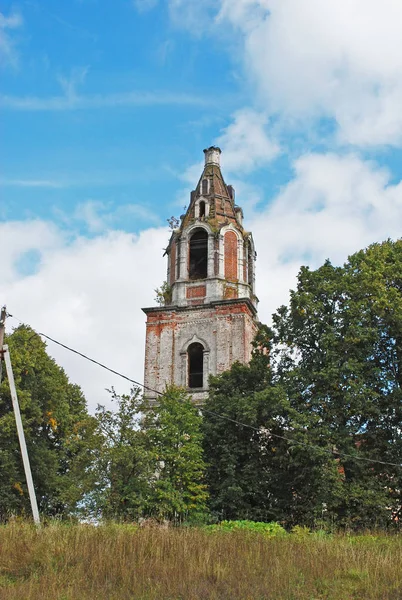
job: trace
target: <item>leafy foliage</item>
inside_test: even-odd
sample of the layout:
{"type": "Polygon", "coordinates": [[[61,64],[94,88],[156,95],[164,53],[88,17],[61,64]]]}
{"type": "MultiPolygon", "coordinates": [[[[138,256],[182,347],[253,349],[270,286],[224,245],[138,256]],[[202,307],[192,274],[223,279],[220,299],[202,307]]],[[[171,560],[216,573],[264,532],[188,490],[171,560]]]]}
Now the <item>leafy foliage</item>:
{"type": "Polygon", "coordinates": [[[153,465],[147,449],[144,433],[140,427],[142,400],[140,389],[134,387],[128,395],[119,396],[113,388],[111,391],[112,399],[116,404],[116,410],[108,410],[99,405],[96,414],[99,430],[103,440],[101,446],[97,464],[98,480],[98,487],[92,492],[90,507],[96,515],[108,519],[113,518],[119,520],[136,520],[143,515],[144,507],[149,491],[149,484],[153,474],[152,469],[153,465]]]}
{"type": "Polygon", "coordinates": [[[272,370],[268,368],[269,358],[259,343],[260,331],[256,339],[254,355],[249,365],[234,364],[230,371],[211,379],[211,392],[204,411],[204,445],[207,464],[207,480],[210,492],[210,507],[215,519],[247,519],[267,521],[280,520],[292,524],[304,521],[309,522],[321,516],[322,504],[326,499],[329,483],[339,478],[336,464],[329,455],[319,449],[303,446],[307,441],[307,422],[303,415],[294,409],[289,402],[285,388],[272,380],[272,370]]]}
{"type": "MultiPolygon", "coordinates": [[[[78,386],[70,383],[64,371],[46,354],[46,347],[38,335],[28,327],[21,326],[5,339],[10,351],[22,418],[39,508],[41,514],[63,516],[75,512],[84,496],[93,486],[95,477],[92,467],[92,460],[96,447],[94,434],[96,422],[87,412],[84,396],[78,386]]],[[[7,378],[3,367],[3,379],[0,389],[0,519],[5,520],[12,514],[30,514],[30,508],[7,378]]]]}
{"type": "Polygon", "coordinates": [[[172,298],[172,289],[168,282],[164,281],[160,287],[154,290],[155,294],[155,302],[161,306],[167,305],[171,304],[172,298]]]}
{"type": "Polygon", "coordinates": [[[212,514],[219,519],[247,519],[285,522],[289,527],[298,524],[312,526],[362,528],[392,525],[400,519],[402,500],[402,285],[402,241],[388,241],[352,255],[343,267],[333,267],[328,261],[314,272],[303,266],[299,273],[297,290],[291,292],[290,305],[281,307],[274,316],[272,332],[264,326],[257,333],[251,365],[234,364],[230,371],[211,379],[211,394],[205,406],[204,441],[212,514]]]}
{"type": "Polygon", "coordinates": [[[292,292],[290,306],[280,308],[274,317],[276,350],[274,355],[279,381],[285,386],[291,406],[307,418],[310,440],[320,445],[324,439],[327,447],[332,448],[341,478],[333,488],[329,489],[326,501],[329,512],[338,523],[356,527],[364,527],[389,524],[391,514],[396,513],[401,506],[402,473],[400,467],[366,462],[358,459],[370,458],[402,464],[402,242],[386,241],[354,254],[343,267],[333,267],[328,261],[314,272],[303,266],[299,274],[297,291],[292,292]]]}
{"type": "Polygon", "coordinates": [[[207,495],[203,477],[205,467],[202,456],[201,433],[201,417],[183,389],[170,386],[160,398],[156,406],[150,407],[142,403],[139,389],[134,389],[129,396],[117,396],[113,391],[113,398],[117,403],[117,410],[113,412],[100,407],[97,413],[100,428],[105,440],[98,471],[104,475],[102,500],[98,505],[103,516],[127,520],[152,517],[158,520],[183,521],[204,512],[207,495]]]}
{"type": "Polygon", "coordinates": [[[183,521],[204,512],[206,507],[207,492],[205,483],[203,482],[205,467],[203,456],[201,426],[202,419],[185,390],[170,385],[161,397],[156,406],[147,411],[143,424],[149,450],[155,462],[155,478],[152,483],[150,496],[147,505],[147,511],[149,515],[174,521],[183,521]]]}
{"type": "Polygon", "coordinates": [[[228,532],[237,531],[261,534],[267,537],[273,537],[286,535],[286,531],[278,522],[261,522],[245,520],[227,521],[223,520],[219,524],[207,526],[212,531],[221,531],[228,532]]]}
{"type": "MultiPolygon", "coordinates": [[[[402,242],[387,241],[351,255],[343,267],[335,267],[328,261],[314,272],[302,266],[289,305],[280,307],[273,318],[273,330],[261,325],[254,341],[253,356],[249,365],[234,364],[230,370],[210,380],[210,396],[202,408],[203,419],[183,389],[169,386],[154,407],[144,405],[139,388],[122,397],[112,391],[116,411],[99,407],[95,418],[89,416],[81,390],[69,382],[65,374],[46,353],[45,344],[27,327],[19,327],[8,339],[41,513],[52,515],[74,514],[80,505],[103,517],[133,522],[144,516],[179,523],[204,518],[208,511],[214,521],[225,521],[218,529],[264,529],[260,522],[279,523],[306,537],[308,529],[363,528],[383,527],[400,523],[402,501],[402,242]]],[[[7,382],[0,385],[0,519],[30,512],[7,382]]]]}

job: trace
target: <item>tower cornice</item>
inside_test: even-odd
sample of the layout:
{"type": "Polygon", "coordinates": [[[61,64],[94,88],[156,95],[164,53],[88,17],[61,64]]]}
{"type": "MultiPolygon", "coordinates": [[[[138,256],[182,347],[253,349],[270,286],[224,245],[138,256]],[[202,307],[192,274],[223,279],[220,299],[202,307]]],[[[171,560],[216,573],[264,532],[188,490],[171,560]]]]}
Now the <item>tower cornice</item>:
{"type": "Polygon", "coordinates": [[[199,304],[187,306],[175,305],[152,307],[147,307],[140,309],[146,314],[159,313],[195,311],[204,309],[208,309],[222,307],[238,306],[244,304],[248,307],[253,316],[257,316],[257,309],[249,298],[233,298],[233,299],[224,300],[226,299],[207,302],[201,305],[199,304]]]}

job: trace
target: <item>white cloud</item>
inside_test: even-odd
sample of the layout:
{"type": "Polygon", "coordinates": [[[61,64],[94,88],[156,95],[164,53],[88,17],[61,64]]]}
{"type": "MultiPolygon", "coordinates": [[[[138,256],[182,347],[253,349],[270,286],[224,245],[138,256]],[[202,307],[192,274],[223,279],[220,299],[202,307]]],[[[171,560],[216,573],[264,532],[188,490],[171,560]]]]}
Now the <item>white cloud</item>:
{"type": "MultiPolygon", "coordinates": [[[[232,121],[224,128],[219,136],[213,142],[222,149],[221,161],[223,170],[229,176],[234,175],[247,174],[269,163],[278,156],[280,150],[279,146],[270,134],[268,117],[263,113],[248,109],[240,109],[231,116],[232,121]]],[[[203,170],[203,162],[196,162],[179,175],[181,179],[185,181],[194,188],[203,170]]],[[[181,199],[183,194],[179,193],[181,199]]]]}
{"type": "Polygon", "coordinates": [[[214,25],[211,21],[211,13],[216,12],[217,3],[216,0],[169,0],[168,4],[170,16],[173,22],[177,27],[189,29],[195,36],[199,36],[203,34],[205,30],[210,28],[214,25]]]}
{"type": "Polygon", "coordinates": [[[84,67],[76,67],[71,70],[70,76],[59,75],[58,80],[68,102],[73,103],[78,99],[77,91],[77,87],[82,84],[83,84],[86,78],[89,68],[88,66],[84,67]]]}
{"type": "MultiPolygon", "coordinates": [[[[216,5],[220,14],[214,16],[210,11],[205,29],[224,39],[231,51],[236,47],[243,61],[247,81],[256,85],[259,103],[270,113],[276,113],[287,119],[297,119],[303,127],[306,119],[330,118],[337,122],[340,142],[364,146],[388,144],[402,145],[402,51],[402,3],[398,0],[295,0],[221,0],[216,5]],[[235,28],[236,46],[231,38],[224,34],[228,23],[235,28]]],[[[190,2],[186,11],[196,18],[194,6],[190,2]]],[[[188,13],[184,22],[192,23],[188,13]]],[[[180,1],[170,1],[173,6],[180,1]]]]}
{"type": "MultiPolygon", "coordinates": [[[[168,229],[149,229],[136,236],[115,230],[90,240],[78,236],[71,241],[51,223],[39,221],[0,223],[0,238],[4,245],[0,270],[0,296],[2,304],[7,303],[8,310],[18,318],[56,339],[104,363],[138,381],[143,381],[143,364],[145,332],[145,317],[140,308],[154,304],[154,290],[166,276],[163,249],[169,236],[168,229]],[[17,268],[18,258],[31,250],[40,251],[41,261],[35,273],[29,276],[21,276],[17,268]]],[[[49,342],[48,350],[66,370],[72,380],[82,386],[92,409],[100,402],[107,402],[108,396],[104,389],[115,384],[117,391],[127,391],[131,385],[119,378],[49,342]]],[[[9,326],[17,324],[10,318],[9,326]]]]}
{"type": "Polygon", "coordinates": [[[104,203],[97,201],[87,201],[87,202],[78,204],[74,211],[73,215],[70,217],[66,215],[67,222],[72,222],[76,221],[83,222],[91,233],[97,233],[102,232],[105,228],[105,220],[103,215],[101,214],[105,207],[104,203]]]}
{"type": "Polygon", "coordinates": [[[11,221],[0,223],[0,237],[2,245],[2,252],[0,266],[0,285],[11,285],[18,281],[18,273],[16,266],[19,257],[31,250],[36,250],[40,252],[52,251],[58,248],[63,242],[63,235],[53,224],[44,222],[40,220],[33,220],[31,221],[11,221]]]}
{"type": "Polygon", "coordinates": [[[151,224],[158,225],[160,221],[159,217],[150,209],[145,206],[138,204],[121,204],[114,208],[110,203],[93,200],[88,200],[77,205],[77,206],[72,214],[67,214],[59,213],[65,223],[72,226],[76,221],[84,223],[90,233],[99,233],[108,230],[116,229],[123,224],[127,226],[127,219],[134,219],[151,224]]]}
{"type": "Polygon", "coordinates": [[[140,13],[147,12],[155,8],[158,4],[158,0],[133,0],[133,3],[135,7],[140,13]]]}
{"type": "Polygon", "coordinates": [[[47,179],[8,179],[0,178],[0,185],[10,187],[22,187],[45,188],[58,188],[65,187],[65,183],[59,181],[47,179]]]}
{"type": "Polygon", "coordinates": [[[266,115],[257,112],[250,109],[241,109],[233,115],[233,121],[216,140],[216,144],[223,150],[222,160],[222,164],[227,172],[242,172],[246,173],[254,170],[259,167],[268,163],[279,154],[279,147],[268,135],[267,130],[269,121],[266,115]]]}
{"type": "Polygon", "coordinates": [[[14,13],[7,17],[2,13],[0,13],[0,64],[9,65],[15,67],[18,62],[18,56],[15,48],[15,44],[9,31],[18,28],[22,25],[22,18],[20,14],[14,13]]]}
{"type": "Polygon", "coordinates": [[[74,93],[60,96],[45,97],[29,96],[18,96],[0,95],[0,107],[11,110],[28,111],[54,111],[77,110],[111,108],[125,106],[162,106],[167,105],[200,106],[210,106],[217,102],[213,99],[179,92],[158,92],[136,91],[107,94],[79,95],[72,89],[74,93]]]}
{"type": "Polygon", "coordinates": [[[235,0],[234,2],[231,0],[221,0],[220,9],[216,17],[216,22],[219,24],[226,19],[232,22],[235,26],[239,26],[245,30],[250,30],[259,25],[261,22],[267,15],[269,11],[270,0],[235,0]]]}
{"type": "Polygon", "coordinates": [[[319,267],[327,257],[335,264],[342,264],[350,254],[376,241],[381,241],[390,237],[395,239],[401,236],[402,208],[402,183],[395,185],[390,184],[390,174],[353,155],[343,157],[332,154],[310,154],[302,157],[295,162],[295,177],[285,187],[263,214],[255,214],[246,223],[254,235],[258,254],[257,267],[257,293],[260,299],[260,319],[269,321],[271,313],[281,304],[287,302],[288,290],[296,286],[296,275],[301,264],[307,264],[314,268],[319,267]]]}

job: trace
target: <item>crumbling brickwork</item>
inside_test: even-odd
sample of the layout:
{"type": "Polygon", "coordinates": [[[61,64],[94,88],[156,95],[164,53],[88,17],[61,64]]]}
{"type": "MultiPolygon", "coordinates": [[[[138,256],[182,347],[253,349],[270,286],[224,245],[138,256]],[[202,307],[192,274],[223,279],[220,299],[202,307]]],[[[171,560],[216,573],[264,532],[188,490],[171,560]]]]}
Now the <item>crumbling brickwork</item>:
{"type": "Polygon", "coordinates": [[[201,286],[196,286],[188,287],[186,291],[187,297],[188,299],[201,298],[205,297],[206,295],[206,286],[204,285],[199,285],[201,286]]]}
{"type": "MultiPolygon", "coordinates": [[[[202,401],[207,396],[208,376],[218,374],[230,368],[234,361],[248,363],[251,357],[251,342],[256,332],[255,311],[248,300],[237,299],[201,306],[193,306],[184,308],[174,307],[169,309],[155,308],[145,309],[147,317],[145,369],[145,386],[162,392],[167,383],[187,387],[187,347],[196,341],[202,344],[207,355],[208,370],[204,382],[204,388],[193,392],[195,401],[202,401]]],[[[146,392],[146,396],[152,400],[157,397],[150,392],[146,392]]]]}
{"type": "Polygon", "coordinates": [[[227,231],[225,234],[224,239],[225,257],[224,255],[225,267],[225,278],[230,281],[237,281],[238,277],[238,262],[237,258],[238,248],[238,239],[236,234],[232,231],[227,231]]]}

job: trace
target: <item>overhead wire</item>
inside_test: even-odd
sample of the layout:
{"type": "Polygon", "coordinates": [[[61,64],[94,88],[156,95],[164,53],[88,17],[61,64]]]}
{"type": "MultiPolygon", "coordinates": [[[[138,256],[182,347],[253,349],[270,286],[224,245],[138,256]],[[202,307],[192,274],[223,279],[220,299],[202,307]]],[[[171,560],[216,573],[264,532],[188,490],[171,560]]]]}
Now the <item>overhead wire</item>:
{"type": "MultiPolygon", "coordinates": [[[[342,451],[328,449],[306,442],[290,438],[244,423],[233,418],[210,410],[203,407],[198,407],[202,412],[209,414],[218,418],[255,431],[260,435],[270,436],[284,440],[291,444],[315,449],[328,454],[350,458],[355,460],[378,464],[397,467],[402,467],[402,463],[396,463],[349,454],[342,451]]],[[[59,346],[83,358],[120,377],[146,390],[148,390],[162,397],[163,393],[133,379],[77,350],[74,349],[44,333],[36,330],[29,326],[34,332],[59,346]]],[[[13,318],[24,326],[25,323],[12,314],[7,312],[7,317],[13,318]]]]}
{"type": "Polygon", "coordinates": [[[251,429],[256,431],[261,435],[271,436],[277,438],[287,441],[289,443],[315,449],[328,454],[352,458],[358,460],[385,465],[400,467],[402,467],[402,464],[389,462],[371,458],[361,457],[336,450],[335,451],[328,449],[306,442],[304,442],[283,436],[262,428],[258,428],[248,424],[243,423],[237,420],[232,418],[201,407],[202,411],[217,417],[251,429]]]}
{"type": "MultiPolygon", "coordinates": [[[[45,338],[52,342],[77,355],[91,362],[116,375],[124,379],[149,391],[151,391],[159,395],[162,395],[162,393],[147,386],[139,382],[96,360],[79,351],[72,348],[63,343],[58,341],[53,338],[42,332],[37,331],[30,326],[30,327],[36,334],[45,338]]],[[[25,323],[13,315],[7,312],[7,316],[13,318],[23,325],[25,323]]]]}

